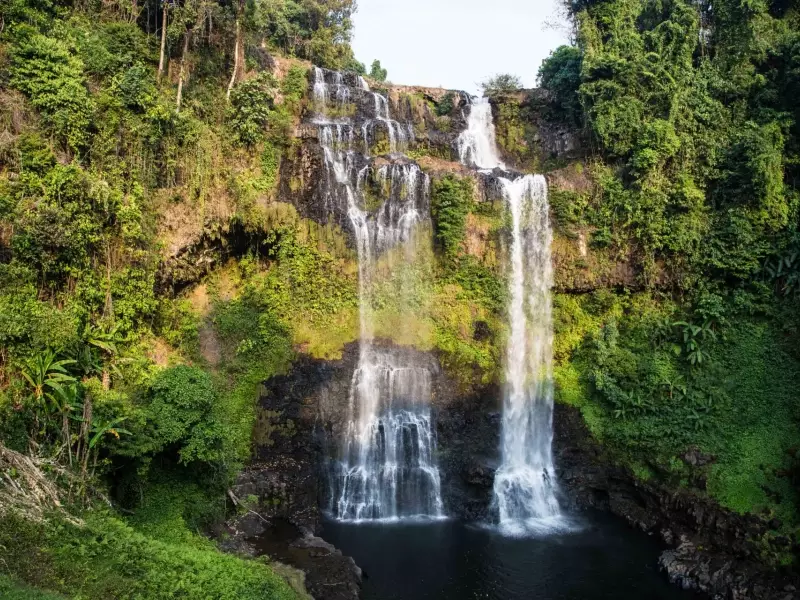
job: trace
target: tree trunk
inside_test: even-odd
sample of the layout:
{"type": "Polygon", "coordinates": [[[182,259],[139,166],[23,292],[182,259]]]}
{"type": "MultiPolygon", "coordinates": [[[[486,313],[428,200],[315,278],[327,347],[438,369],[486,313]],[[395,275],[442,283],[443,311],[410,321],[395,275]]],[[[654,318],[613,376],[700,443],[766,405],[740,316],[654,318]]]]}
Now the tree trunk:
{"type": "Polygon", "coordinates": [[[244,0],[239,0],[237,4],[237,9],[235,27],[234,65],[232,75],[227,90],[226,98],[229,100],[232,89],[242,69],[242,65],[244,52],[242,30],[241,22],[243,17],[244,9],[244,0]]]}
{"type": "Polygon", "coordinates": [[[179,72],[179,78],[177,95],[176,106],[176,113],[179,113],[181,108],[183,87],[186,74],[186,62],[190,40],[191,30],[187,29],[184,37],[184,41],[179,72]]]}
{"type": "Polygon", "coordinates": [[[111,253],[110,242],[108,242],[106,246],[106,290],[104,306],[103,316],[109,318],[113,321],[113,302],[111,286],[111,253]]]}
{"type": "Polygon", "coordinates": [[[226,98],[229,100],[232,89],[236,81],[239,69],[240,55],[240,43],[241,33],[240,18],[237,17],[235,25],[235,32],[234,63],[232,75],[227,90],[226,98]]]}
{"type": "Polygon", "coordinates": [[[158,75],[159,81],[162,76],[164,71],[166,58],[165,54],[166,48],[167,28],[168,16],[168,0],[162,0],[163,4],[162,29],[161,32],[160,58],[159,62],[158,75]]]}
{"type": "Polygon", "coordinates": [[[69,418],[67,412],[62,413],[62,434],[66,448],[68,453],[69,464],[71,468],[73,463],[72,456],[71,441],[71,437],[69,425],[69,418]]]}
{"type": "Polygon", "coordinates": [[[89,445],[91,432],[92,410],[93,408],[91,394],[87,393],[84,402],[83,421],[81,425],[81,433],[80,431],[82,458],[82,479],[86,478],[90,450],[89,445]]]}

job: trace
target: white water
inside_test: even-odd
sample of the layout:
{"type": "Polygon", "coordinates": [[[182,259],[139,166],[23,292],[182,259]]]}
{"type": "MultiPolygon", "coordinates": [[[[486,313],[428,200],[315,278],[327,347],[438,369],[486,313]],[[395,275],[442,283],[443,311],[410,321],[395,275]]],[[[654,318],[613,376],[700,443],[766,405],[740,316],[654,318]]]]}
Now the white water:
{"type": "Polygon", "coordinates": [[[546,179],[540,175],[528,175],[515,180],[501,179],[512,219],[509,279],[509,315],[510,329],[506,361],[506,382],[502,426],[502,463],[495,475],[493,491],[501,527],[510,530],[547,528],[560,513],[555,494],[554,469],[551,455],[553,398],[552,365],[552,308],[550,291],[553,283],[550,249],[552,238],[548,214],[546,179]]]}
{"type": "MultiPolygon", "coordinates": [[[[546,180],[540,175],[515,176],[507,172],[498,179],[511,216],[511,234],[508,270],[509,301],[508,310],[510,330],[506,353],[506,383],[504,395],[501,442],[502,462],[495,474],[493,500],[501,529],[511,534],[543,533],[564,527],[557,500],[551,449],[552,441],[553,388],[552,375],[552,344],[553,340],[551,291],[553,278],[550,248],[552,242],[546,180]]],[[[471,107],[467,128],[459,137],[459,149],[462,162],[480,169],[505,169],[497,150],[490,106],[486,100],[478,100],[471,107]]]]}
{"type": "Polygon", "coordinates": [[[319,113],[315,118],[328,176],[324,186],[326,209],[346,213],[353,230],[358,256],[360,313],[360,344],[359,363],[353,375],[350,391],[348,419],[342,438],[338,456],[334,458],[331,473],[330,510],[337,518],[350,521],[373,520],[392,520],[416,517],[441,517],[443,513],[439,472],[435,461],[436,439],[430,411],[431,373],[427,365],[418,363],[410,352],[395,348],[384,348],[374,342],[374,321],[372,311],[372,286],[378,255],[397,246],[405,246],[405,259],[416,260],[412,237],[417,227],[429,218],[430,181],[415,163],[395,162],[375,168],[369,155],[370,138],[376,125],[385,127],[391,153],[408,140],[408,128],[391,119],[388,100],[379,94],[371,92],[360,77],[349,87],[341,74],[315,69],[314,100],[322,110],[334,101],[339,105],[371,94],[375,113],[360,124],[363,143],[362,151],[356,150],[354,133],[359,124],[348,116],[331,121],[319,113]],[[372,211],[367,210],[365,191],[371,177],[377,183],[382,195],[380,207],[372,211]]]}
{"type": "Polygon", "coordinates": [[[500,158],[496,144],[495,129],[490,104],[487,98],[479,98],[473,100],[467,122],[467,128],[459,135],[458,144],[460,159],[463,164],[481,169],[506,169],[500,158]]]}

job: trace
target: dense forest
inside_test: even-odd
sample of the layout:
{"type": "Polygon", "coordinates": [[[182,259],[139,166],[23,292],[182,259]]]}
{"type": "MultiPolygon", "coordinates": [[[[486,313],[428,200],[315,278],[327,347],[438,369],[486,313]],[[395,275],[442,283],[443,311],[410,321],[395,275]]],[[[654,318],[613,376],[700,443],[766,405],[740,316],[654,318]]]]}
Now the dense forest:
{"type": "MultiPolygon", "coordinates": [[[[310,105],[311,66],[361,74],[374,89],[390,89],[379,60],[366,69],[350,48],[354,0],[117,1],[5,0],[0,9],[0,595],[6,598],[304,598],[302,574],[281,564],[222,553],[216,525],[253,507],[227,491],[266,433],[256,426],[256,402],[262,382],[287,371],[299,356],[335,360],[358,335],[358,268],[345,231],[302,215],[285,196],[308,184],[289,166],[302,161],[301,122],[310,105]],[[177,260],[188,247],[205,252],[190,268],[177,260]]],[[[557,174],[586,184],[550,187],[555,250],[579,245],[586,251],[556,265],[554,374],[557,401],[579,408],[588,428],[614,461],[641,480],[682,489],[768,523],[769,532],[756,542],[765,566],[794,569],[800,536],[797,488],[800,475],[800,229],[800,5],[786,0],[568,0],[565,6],[575,39],[538,66],[540,89],[521,90],[512,76],[487,83],[503,157],[521,171],[557,174]],[[543,120],[579,140],[579,150],[555,157],[541,152],[539,126],[543,120]],[[578,289],[564,282],[616,269],[625,274],[578,289]]],[[[479,202],[474,178],[446,165],[458,158],[422,142],[408,153],[433,175],[431,209],[434,245],[427,259],[398,278],[421,308],[410,339],[394,339],[435,353],[464,393],[503,382],[505,285],[499,264],[506,218],[497,203],[479,202]],[[476,230],[485,248],[474,251],[476,230]]],[[[434,127],[448,134],[458,112],[456,92],[425,99],[411,93],[410,103],[429,111],[434,127]]],[[[375,294],[376,335],[391,339],[397,330],[396,290],[389,283],[375,294]]]]}

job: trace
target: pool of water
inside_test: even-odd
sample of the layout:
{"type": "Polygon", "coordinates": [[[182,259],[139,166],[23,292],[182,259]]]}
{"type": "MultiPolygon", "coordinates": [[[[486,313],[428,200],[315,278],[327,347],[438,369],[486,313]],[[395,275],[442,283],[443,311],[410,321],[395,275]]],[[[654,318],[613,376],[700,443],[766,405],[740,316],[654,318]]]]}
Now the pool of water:
{"type": "Polygon", "coordinates": [[[352,557],[365,573],[362,598],[366,600],[470,600],[477,599],[500,600],[684,600],[700,597],[672,587],[658,570],[657,559],[662,548],[654,539],[604,515],[582,516],[572,531],[537,537],[514,538],[502,535],[495,530],[454,521],[425,521],[414,523],[377,524],[361,523],[356,525],[332,521],[325,522],[323,537],[352,557]]]}

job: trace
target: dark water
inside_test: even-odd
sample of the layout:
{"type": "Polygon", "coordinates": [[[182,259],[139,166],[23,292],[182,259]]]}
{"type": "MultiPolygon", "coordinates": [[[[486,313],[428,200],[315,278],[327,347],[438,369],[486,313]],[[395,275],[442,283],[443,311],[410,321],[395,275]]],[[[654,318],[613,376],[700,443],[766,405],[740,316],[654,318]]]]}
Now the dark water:
{"type": "Polygon", "coordinates": [[[478,599],[501,600],[685,600],[699,597],[670,585],[658,570],[657,559],[661,548],[653,539],[603,515],[592,515],[581,520],[582,527],[577,532],[553,535],[537,539],[505,538],[494,531],[453,521],[426,522],[415,524],[345,524],[330,521],[325,524],[323,537],[352,557],[365,572],[363,600],[469,600],[478,599]]]}

